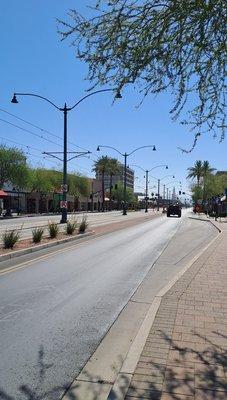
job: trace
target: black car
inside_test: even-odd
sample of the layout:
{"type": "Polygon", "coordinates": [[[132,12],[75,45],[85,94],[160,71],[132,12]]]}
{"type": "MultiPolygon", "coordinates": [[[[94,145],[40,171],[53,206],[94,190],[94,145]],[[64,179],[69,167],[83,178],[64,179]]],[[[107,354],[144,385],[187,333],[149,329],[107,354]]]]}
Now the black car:
{"type": "Polygon", "coordinates": [[[181,215],[181,206],[178,204],[172,204],[168,206],[167,211],[167,217],[170,217],[170,215],[177,215],[180,219],[181,215]]]}

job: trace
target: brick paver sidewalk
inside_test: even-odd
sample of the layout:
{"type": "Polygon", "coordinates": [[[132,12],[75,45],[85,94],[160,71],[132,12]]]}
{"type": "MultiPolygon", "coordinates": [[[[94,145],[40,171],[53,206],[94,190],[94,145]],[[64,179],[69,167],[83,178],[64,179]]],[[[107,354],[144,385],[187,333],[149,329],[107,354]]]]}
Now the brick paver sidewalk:
{"type": "Polygon", "coordinates": [[[145,345],[126,396],[127,400],[145,399],[162,400],[223,400],[227,400],[227,226],[223,226],[224,231],[208,249],[164,296],[145,345]]]}

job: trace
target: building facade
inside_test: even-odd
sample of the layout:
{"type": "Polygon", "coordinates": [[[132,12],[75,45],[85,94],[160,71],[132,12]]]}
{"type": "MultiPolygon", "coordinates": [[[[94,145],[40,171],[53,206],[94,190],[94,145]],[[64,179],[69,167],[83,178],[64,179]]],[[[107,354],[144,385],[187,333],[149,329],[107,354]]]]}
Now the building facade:
{"type": "MultiPolygon", "coordinates": [[[[127,167],[126,170],[126,187],[132,189],[133,192],[134,190],[134,170],[130,169],[132,168],[127,167]]],[[[120,172],[118,175],[114,175],[112,178],[112,186],[114,186],[119,183],[124,184],[124,166],[123,164],[119,162],[120,172]]],[[[104,176],[104,186],[105,190],[110,188],[110,177],[109,175],[105,173],[104,176]]],[[[100,173],[96,173],[96,178],[99,182],[100,181],[102,180],[102,176],[100,173]]]]}

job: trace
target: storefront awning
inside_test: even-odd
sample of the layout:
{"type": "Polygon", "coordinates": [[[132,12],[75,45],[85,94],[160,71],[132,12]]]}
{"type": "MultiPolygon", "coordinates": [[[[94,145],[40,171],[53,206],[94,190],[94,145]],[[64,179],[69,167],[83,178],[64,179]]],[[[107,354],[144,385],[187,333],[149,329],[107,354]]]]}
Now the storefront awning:
{"type": "Polygon", "coordinates": [[[9,196],[8,195],[4,190],[0,190],[0,198],[3,197],[9,196]]]}

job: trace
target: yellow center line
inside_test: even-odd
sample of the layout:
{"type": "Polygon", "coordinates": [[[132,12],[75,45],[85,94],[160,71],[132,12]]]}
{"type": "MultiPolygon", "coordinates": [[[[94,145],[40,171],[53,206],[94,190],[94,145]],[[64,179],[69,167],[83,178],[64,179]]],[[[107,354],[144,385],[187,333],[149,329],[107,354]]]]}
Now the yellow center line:
{"type": "Polygon", "coordinates": [[[37,257],[31,260],[23,262],[19,264],[12,267],[6,268],[1,271],[0,272],[0,276],[5,275],[12,272],[16,271],[32,264],[34,264],[42,260],[44,260],[52,256],[54,256],[60,253],[64,253],[71,249],[73,249],[76,247],[80,247],[84,244],[91,242],[89,241],[91,240],[98,239],[98,236],[97,238],[93,237],[93,239],[91,236],[90,240],[88,240],[81,242],[83,243],[78,243],[70,246],[66,248],[57,250],[50,253],[51,254],[46,254],[42,256],[37,257]]]}

